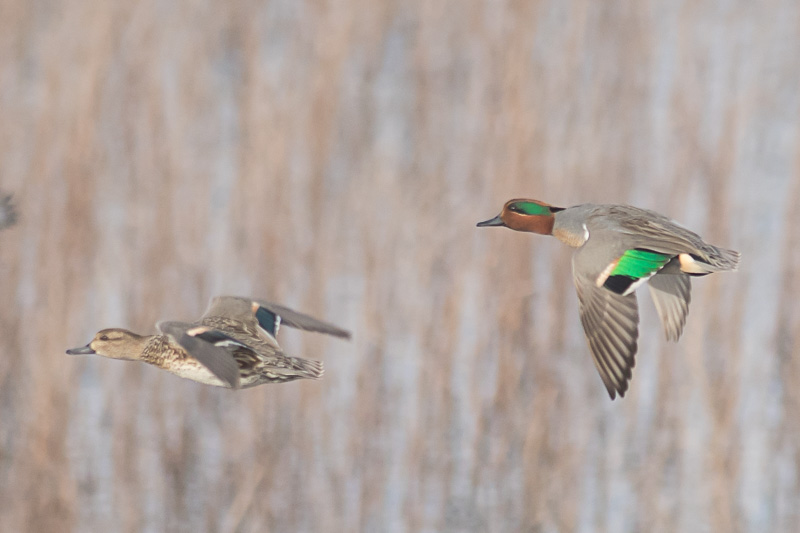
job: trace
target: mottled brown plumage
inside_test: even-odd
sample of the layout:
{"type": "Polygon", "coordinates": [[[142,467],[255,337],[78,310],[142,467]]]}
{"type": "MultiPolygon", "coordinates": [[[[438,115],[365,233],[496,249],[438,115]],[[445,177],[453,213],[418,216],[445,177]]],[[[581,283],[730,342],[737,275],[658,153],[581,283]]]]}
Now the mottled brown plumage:
{"type": "Polygon", "coordinates": [[[266,383],[287,382],[302,378],[317,379],[323,375],[322,362],[288,356],[283,352],[275,338],[280,324],[349,338],[349,332],[276,304],[237,297],[218,297],[213,299],[207,311],[199,321],[193,324],[171,321],[161,322],[157,325],[162,334],[158,335],[142,336],[123,329],[115,328],[100,331],[86,347],[67,350],[69,354],[96,354],[117,359],[143,361],[185,378],[211,385],[233,388],[247,388],[266,383]],[[289,317],[285,321],[281,312],[289,317]]]}

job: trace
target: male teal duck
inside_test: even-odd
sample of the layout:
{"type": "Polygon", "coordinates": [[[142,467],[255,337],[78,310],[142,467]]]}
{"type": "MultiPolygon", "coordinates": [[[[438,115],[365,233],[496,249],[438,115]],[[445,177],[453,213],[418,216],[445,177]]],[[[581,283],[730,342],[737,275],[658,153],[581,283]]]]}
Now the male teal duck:
{"type": "Polygon", "coordinates": [[[580,317],[597,370],[612,400],[618,394],[623,397],[628,388],[637,347],[639,317],[635,289],[647,281],[667,339],[677,341],[683,330],[690,301],[690,276],[701,276],[716,272],[736,270],[740,257],[738,252],[706,244],[700,236],[662,215],[652,211],[629,206],[584,204],[566,208],[557,207],[532,199],[514,199],[507,202],[498,216],[476,225],[480,227],[503,226],[515,230],[553,236],[576,250],[572,259],[573,275],[578,295],[580,317]]]}
{"type": "Polygon", "coordinates": [[[143,361],[182,377],[205,384],[236,389],[253,387],[261,384],[286,382],[301,378],[318,379],[323,375],[323,363],[286,355],[278,344],[276,337],[281,324],[304,330],[324,333],[343,338],[349,338],[351,333],[335,326],[271,302],[231,296],[221,296],[212,299],[203,317],[196,323],[169,321],[157,323],[158,335],[140,335],[121,328],[104,329],[98,332],[90,343],[84,347],[67,350],[67,354],[95,354],[115,359],[143,361]]]}

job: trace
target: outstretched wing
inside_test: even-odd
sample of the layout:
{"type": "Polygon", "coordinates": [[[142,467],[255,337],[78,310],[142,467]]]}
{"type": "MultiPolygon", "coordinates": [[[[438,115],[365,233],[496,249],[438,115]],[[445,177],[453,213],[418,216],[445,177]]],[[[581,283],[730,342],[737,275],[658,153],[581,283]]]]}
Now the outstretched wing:
{"type": "Polygon", "coordinates": [[[579,301],[580,317],[597,370],[612,400],[618,394],[623,397],[628,388],[628,383],[631,378],[637,349],[638,327],[638,307],[635,294],[621,295],[599,286],[590,277],[576,276],[575,281],[579,301]]]}
{"type": "Polygon", "coordinates": [[[660,273],[650,278],[648,285],[665,333],[667,340],[677,341],[681,335],[685,324],[691,298],[691,285],[690,276],[684,273],[674,274],[660,273]]]}
{"type": "Polygon", "coordinates": [[[700,236],[672,220],[658,213],[630,206],[609,206],[604,216],[615,221],[621,231],[627,233],[628,237],[651,250],[671,255],[686,253],[701,261],[711,268],[705,273],[729,270],[736,270],[740,259],[740,252],[717,247],[704,242],[700,236]]]}
{"type": "Polygon", "coordinates": [[[168,335],[193,357],[207,368],[211,372],[230,387],[236,389],[240,387],[240,372],[237,362],[226,346],[234,345],[239,346],[245,346],[231,337],[215,329],[172,321],[166,321],[157,323],[157,328],[164,334],[168,335]]]}
{"type": "Polygon", "coordinates": [[[352,336],[349,331],[340,328],[336,326],[290,309],[281,305],[263,300],[252,300],[258,307],[255,313],[260,325],[266,329],[271,323],[283,325],[307,331],[318,332],[342,338],[348,339],[352,336]]]}
{"type": "Polygon", "coordinates": [[[274,338],[282,324],[287,326],[303,330],[323,333],[346,339],[350,339],[350,332],[333,325],[275,303],[266,301],[234,296],[220,296],[213,298],[203,318],[216,317],[231,318],[246,323],[258,326],[274,338]]]}

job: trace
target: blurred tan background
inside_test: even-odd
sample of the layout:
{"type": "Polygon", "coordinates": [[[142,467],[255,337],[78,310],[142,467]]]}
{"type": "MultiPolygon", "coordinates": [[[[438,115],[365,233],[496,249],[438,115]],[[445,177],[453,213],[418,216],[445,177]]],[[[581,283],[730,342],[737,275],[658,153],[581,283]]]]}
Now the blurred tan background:
{"type": "Polygon", "coordinates": [[[666,532],[670,531],[800,531],[800,189],[800,4],[792,1],[606,2],[339,1],[113,2],[0,1],[0,191],[15,194],[20,222],[0,235],[0,531],[399,531],[666,532]],[[473,227],[518,195],[562,205],[592,202],[630,203],[667,213],[716,244],[742,251],[741,272],[695,280],[689,323],[679,344],[665,343],[649,295],[642,291],[641,347],[631,389],[623,401],[609,401],[583,339],[570,272],[570,251],[554,239],[473,227]],[[269,298],[354,330],[352,343],[282,330],[286,351],[326,361],[326,378],[234,392],[198,385],[141,364],[64,355],[104,327],[119,326],[150,334],[159,318],[194,319],[212,295],[226,293],[269,298]]]}

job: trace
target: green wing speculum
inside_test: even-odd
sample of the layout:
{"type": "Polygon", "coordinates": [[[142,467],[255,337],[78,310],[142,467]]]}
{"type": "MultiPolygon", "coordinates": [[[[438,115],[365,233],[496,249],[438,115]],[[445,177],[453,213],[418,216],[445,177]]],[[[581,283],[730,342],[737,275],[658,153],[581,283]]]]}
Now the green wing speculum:
{"type": "Polygon", "coordinates": [[[631,293],[640,285],[654,275],[672,259],[672,255],[655,252],[651,250],[638,248],[625,251],[616,261],[610,263],[597,280],[597,285],[621,295],[626,295],[631,293]]]}

